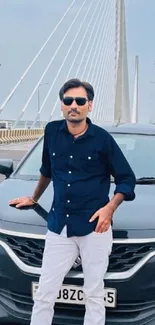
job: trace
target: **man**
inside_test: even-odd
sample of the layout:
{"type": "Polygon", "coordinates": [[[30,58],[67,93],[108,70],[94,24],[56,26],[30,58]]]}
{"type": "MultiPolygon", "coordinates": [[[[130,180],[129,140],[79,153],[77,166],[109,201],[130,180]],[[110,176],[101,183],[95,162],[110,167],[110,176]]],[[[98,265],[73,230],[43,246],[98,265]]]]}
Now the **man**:
{"type": "Polygon", "coordinates": [[[53,179],[54,197],[48,220],[48,230],[46,238],[39,287],[35,296],[31,321],[31,325],[50,325],[53,318],[54,311],[53,307],[64,278],[79,255],[81,256],[84,279],[84,288],[86,310],[85,314],[84,325],[105,325],[104,290],[104,277],[107,270],[109,258],[112,247],[112,219],[114,212],[123,201],[134,200],[135,176],[123,154],[111,135],[105,130],[93,124],[87,116],[93,106],[94,90],[90,84],[76,79],[72,79],[65,83],[59,92],[61,107],[65,120],[49,122],[45,129],[43,153],[40,179],[32,197],[26,197],[12,200],[9,204],[14,204],[17,208],[35,204],[39,199],[49,184],[53,179]],[[114,177],[116,186],[113,198],[109,200],[110,176],[114,177]]]}

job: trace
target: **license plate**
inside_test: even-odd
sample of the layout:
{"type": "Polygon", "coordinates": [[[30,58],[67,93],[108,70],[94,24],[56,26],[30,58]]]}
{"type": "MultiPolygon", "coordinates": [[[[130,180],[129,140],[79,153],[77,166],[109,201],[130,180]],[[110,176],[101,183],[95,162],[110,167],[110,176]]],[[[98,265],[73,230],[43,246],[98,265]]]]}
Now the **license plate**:
{"type": "MultiPolygon", "coordinates": [[[[83,291],[82,287],[78,286],[70,285],[63,285],[60,290],[59,293],[58,298],[57,296],[56,302],[70,304],[78,304],[83,305],[85,304],[85,300],[83,291]]],[[[106,288],[104,289],[105,293],[105,307],[115,308],[116,306],[116,289],[112,288],[106,288]]],[[[33,282],[32,285],[32,299],[34,299],[35,292],[37,291],[38,287],[38,283],[33,282]]]]}

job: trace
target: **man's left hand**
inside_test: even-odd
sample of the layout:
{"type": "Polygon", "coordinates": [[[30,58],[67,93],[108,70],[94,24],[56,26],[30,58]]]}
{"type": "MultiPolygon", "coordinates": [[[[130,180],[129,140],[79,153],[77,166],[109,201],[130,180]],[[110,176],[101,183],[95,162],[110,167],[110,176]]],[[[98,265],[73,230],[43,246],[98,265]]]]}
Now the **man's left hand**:
{"type": "Polygon", "coordinates": [[[95,232],[102,233],[102,232],[106,232],[109,228],[111,224],[111,221],[113,216],[114,210],[111,206],[107,204],[106,206],[96,211],[94,215],[93,215],[89,221],[89,222],[93,222],[96,218],[98,218],[98,222],[96,228],[95,227],[95,232]]]}

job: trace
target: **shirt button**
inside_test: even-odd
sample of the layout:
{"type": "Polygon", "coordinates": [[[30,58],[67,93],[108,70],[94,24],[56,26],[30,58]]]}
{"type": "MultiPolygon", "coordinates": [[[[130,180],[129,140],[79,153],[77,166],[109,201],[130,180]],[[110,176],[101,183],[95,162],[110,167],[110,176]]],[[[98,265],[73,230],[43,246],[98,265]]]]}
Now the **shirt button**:
{"type": "Polygon", "coordinates": [[[71,154],[70,158],[72,159],[73,157],[71,154]]]}
{"type": "Polygon", "coordinates": [[[69,214],[67,214],[66,217],[69,217],[69,214]]]}
{"type": "Polygon", "coordinates": [[[70,174],[73,172],[69,171],[69,175],[70,174]]]}
{"type": "Polygon", "coordinates": [[[68,184],[68,187],[70,187],[70,184],[68,184]]]}
{"type": "Polygon", "coordinates": [[[88,159],[90,160],[91,158],[89,155],[88,159]]]}
{"type": "Polygon", "coordinates": [[[67,203],[70,203],[70,200],[67,200],[67,203]]]}

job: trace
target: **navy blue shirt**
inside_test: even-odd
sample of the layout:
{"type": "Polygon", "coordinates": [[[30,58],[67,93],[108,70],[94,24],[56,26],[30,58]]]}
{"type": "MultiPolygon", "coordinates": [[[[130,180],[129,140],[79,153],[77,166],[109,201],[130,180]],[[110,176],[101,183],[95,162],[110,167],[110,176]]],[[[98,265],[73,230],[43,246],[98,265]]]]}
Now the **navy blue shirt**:
{"type": "Polygon", "coordinates": [[[42,175],[53,179],[54,197],[48,219],[48,229],[56,233],[60,234],[64,226],[67,225],[67,236],[82,236],[94,231],[97,223],[97,219],[90,224],[89,220],[94,213],[109,202],[110,176],[113,175],[116,186],[114,194],[119,193],[124,193],[126,202],[135,199],[134,189],[136,180],[133,172],[122,152],[112,136],[104,129],[94,124],[87,117],[88,128],[85,134],[75,139],[72,134],[68,131],[66,120],[55,121],[48,123],[45,129],[44,141],[42,159],[42,165],[40,171],[42,175]]]}

